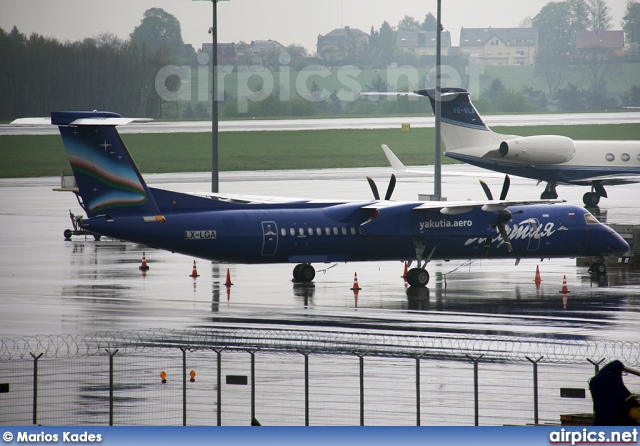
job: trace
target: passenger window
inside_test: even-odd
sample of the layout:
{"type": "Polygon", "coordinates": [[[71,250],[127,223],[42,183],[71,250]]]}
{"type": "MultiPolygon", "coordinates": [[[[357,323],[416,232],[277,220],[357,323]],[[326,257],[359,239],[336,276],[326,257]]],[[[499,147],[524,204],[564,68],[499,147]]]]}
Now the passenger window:
{"type": "Polygon", "coordinates": [[[610,162],[613,161],[614,161],[615,157],[612,153],[608,153],[607,155],[606,153],[605,159],[610,162]]]}
{"type": "Polygon", "coordinates": [[[317,227],[316,229],[316,233],[318,236],[322,235],[322,231],[320,227],[317,227]]]}
{"type": "Polygon", "coordinates": [[[291,236],[295,236],[295,230],[294,228],[290,228],[290,234],[291,236]]]}
{"type": "Polygon", "coordinates": [[[347,235],[347,229],[346,227],[342,227],[341,229],[342,235],[347,235]]]}
{"type": "Polygon", "coordinates": [[[629,154],[625,153],[624,152],[621,156],[622,161],[626,162],[630,160],[630,158],[629,154]]]}
{"type": "Polygon", "coordinates": [[[281,236],[286,236],[286,230],[285,228],[281,228],[281,236]]]}
{"type": "Polygon", "coordinates": [[[313,235],[313,228],[309,227],[308,230],[308,235],[311,236],[313,235]]]}
{"type": "Polygon", "coordinates": [[[299,236],[303,236],[305,235],[304,232],[304,228],[299,228],[299,236]]]}
{"type": "Polygon", "coordinates": [[[355,227],[351,227],[350,230],[351,235],[356,235],[356,231],[355,227]]]}
{"type": "Polygon", "coordinates": [[[333,233],[334,235],[338,235],[339,233],[339,231],[337,227],[333,227],[333,233]]]}
{"type": "Polygon", "coordinates": [[[330,235],[331,233],[331,231],[329,227],[325,227],[325,233],[326,235],[330,235]]]}

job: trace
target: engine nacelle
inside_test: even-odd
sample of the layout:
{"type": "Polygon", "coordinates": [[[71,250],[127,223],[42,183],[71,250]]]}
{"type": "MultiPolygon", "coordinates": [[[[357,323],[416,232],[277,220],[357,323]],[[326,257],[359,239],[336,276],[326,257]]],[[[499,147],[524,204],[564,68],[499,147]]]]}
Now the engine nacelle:
{"type": "Polygon", "coordinates": [[[500,157],[523,163],[540,164],[557,164],[566,162],[572,159],[575,154],[575,143],[571,138],[555,135],[538,135],[536,136],[521,137],[501,142],[499,149],[499,153],[500,157]]]}

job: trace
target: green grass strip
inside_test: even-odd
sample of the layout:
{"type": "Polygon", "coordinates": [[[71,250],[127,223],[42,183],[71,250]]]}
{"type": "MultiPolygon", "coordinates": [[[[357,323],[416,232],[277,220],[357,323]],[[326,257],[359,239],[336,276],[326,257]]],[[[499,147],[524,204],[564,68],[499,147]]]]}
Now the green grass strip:
{"type": "MultiPolygon", "coordinates": [[[[331,130],[240,132],[223,132],[219,134],[219,162],[221,171],[338,168],[389,166],[380,146],[386,143],[406,165],[418,165],[433,164],[434,129],[331,130]]],[[[191,172],[207,172],[211,170],[211,133],[170,133],[166,134],[127,134],[121,135],[142,173],[191,172]]],[[[0,151],[2,158],[0,165],[0,178],[10,178],[57,176],[63,170],[69,175],[71,171],[60,135],[20,136],[0,136],[0,151]]],[[[495,132],[516,135],[554,134],[567,136],[577,140],[635,140],[640,136],[640,124],[613,124],[607,125],[548,126],[526,127],[494,127],[495,132]]],[[[443,164],[451,164],[455,162],[443,156],[443,164]]]]}

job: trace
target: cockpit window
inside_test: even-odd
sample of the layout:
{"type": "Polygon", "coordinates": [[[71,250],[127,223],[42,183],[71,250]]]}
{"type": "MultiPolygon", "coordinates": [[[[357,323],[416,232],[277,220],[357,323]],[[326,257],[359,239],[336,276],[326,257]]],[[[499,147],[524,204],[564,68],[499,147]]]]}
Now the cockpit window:
{"type": "Polygon", "coordinates": [[[601,223],[597,220],[598,219],[589,213],[585,213],[584,216],[585,220],[587,224],[597,224],[601,223]]]}

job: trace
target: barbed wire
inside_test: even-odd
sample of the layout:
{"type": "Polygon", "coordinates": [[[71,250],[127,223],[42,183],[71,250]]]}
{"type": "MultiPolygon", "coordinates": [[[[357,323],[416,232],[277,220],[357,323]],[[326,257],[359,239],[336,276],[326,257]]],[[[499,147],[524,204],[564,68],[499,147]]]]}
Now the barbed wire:
{"type": "Polygon", "coordinates": [[[630,366],[640,366],[640,342],[584,339],[524,338],[506,336],[427,334],[383,334],[371,332],[281,329],[241,329],[234,327],[196,328],[182,330],[161,329],[137,331],[98,332],[93,334],[70,335],[33,336],[17,338],[0,338],[0,361],[27,359],[42,354],[41,358],[64,358],[81,356],[104,355],[109,351],[119,350],[119,354],[141,353],[160,349],[183,348],[190,350],[219,349],[242,351],[249,350],[270,353],[352,355],[395,357],[414,357],[467,360],[471,357],[482,357],[482,361],[521,361],[530,358],[543,358],[543,362],[562,364],[581,364],[586,360],[617,359],[630,366]]]}

